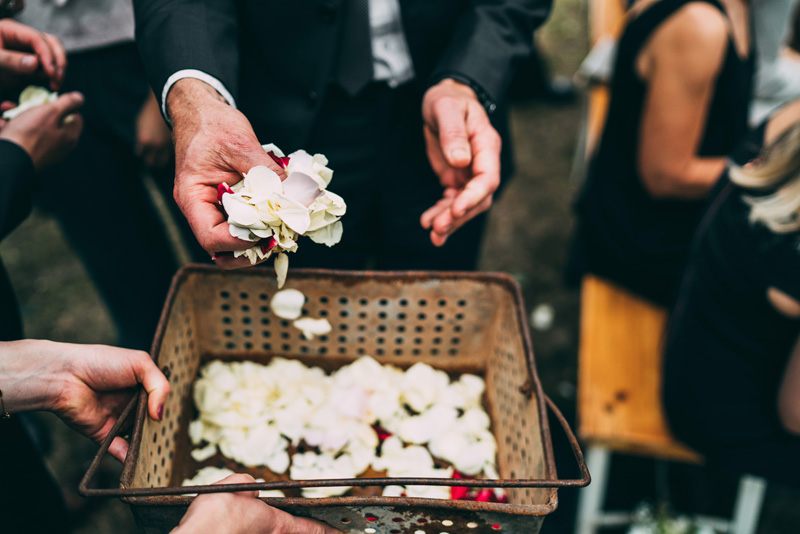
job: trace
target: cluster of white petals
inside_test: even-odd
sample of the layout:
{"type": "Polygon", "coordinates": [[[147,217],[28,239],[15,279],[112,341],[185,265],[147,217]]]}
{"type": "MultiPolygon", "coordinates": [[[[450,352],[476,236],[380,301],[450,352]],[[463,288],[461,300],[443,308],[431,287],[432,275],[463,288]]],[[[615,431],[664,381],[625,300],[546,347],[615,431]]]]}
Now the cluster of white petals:
{"type": "MultiPolygon", "coordinates": [[[[416,364],[405,371],[365,356],[329,375],[319,368],[306,366],[298,360],[274,358],[267,366],[245,361],[233,362],[212,361],[203,368],[194,386],[194,401],[200,416],[189,427],[190,440],[197,448],[191,453],[197,461],[206,461],[218,452],[247,467],[266,467],[277,475],[287,472],[293,480],[357,478],[369,469],[386,472],[389,477],[452,478],[455,471],[471,477],[496,477],[496,443],[490,431],[490,421],[481,404],[485,385],[479,376],[464,374],[454,381],[445,373],[422,363],[416,364]]],[[[401,494],[413,497],[450,498],[450,486],[424,487],[385,487],[385,495],[401,494]]],[[[304,497],[342,496],[350,487],[303,488],[304,497]]],[[[304,302],[289,294],[273,299],[272,306],[283,312],[304,302]]]]}
{"type": "MultiPolygon", "coordinates": [[[[235,473],[231,469],[212,467],[210,466],[199,469],[195,476],[191,478],[182,480],[182,486],[194,486],[211,485],[219,482],[223,479],[235,473]]],[[[260,497],[285,497],[284,493],[279,490],[262,490],[258,492],[260,497]]],[[[264,482],[264,479],[258,478],[255,482],[264,482]]]]}
{"type": "Polygon", "coordinates": [[[232,236],[258,244],[248,249],[234,253],[235,257],[245,256],[254,264],[277,253],[275,265],[279,288],[283,286],[288,268],[288,253],[297,251],[299,237],[306,236],[316,243],[331,247],[341,240],[343,229],[340,218],[346,213],[346,204],[341,197],[327,190],[333,174],[324,155],[320,154],[311,155],[303,150],[298,150],[287,157],[274,144],[264,145],[265,151],[279,164],[285,168],[287,176],[283,181],[270,167],[259,165],[249,170],[237,184],[219,184],[219,199],[228,217],[229,229],[232,236]]]}
{"type": "Polygon", "coordinates": [[[3,120],[10,120],[16,117],[22,113],[36,107],[54,102],[58,97],[58,93],[49,91],[45,88],[37,86],[27,86],[20,94],[17,106],[2,113],[3,120]]]}

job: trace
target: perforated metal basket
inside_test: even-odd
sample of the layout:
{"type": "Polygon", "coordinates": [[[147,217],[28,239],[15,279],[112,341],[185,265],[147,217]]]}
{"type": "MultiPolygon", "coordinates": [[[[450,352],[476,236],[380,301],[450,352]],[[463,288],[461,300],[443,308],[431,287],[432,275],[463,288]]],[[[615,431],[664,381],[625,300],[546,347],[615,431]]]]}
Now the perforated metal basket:
{"type": "Polygon", "coordinates": [[[164,532],[174,527],[194,498],[185,494],[253,489],[286,489],[287,499],[265,498],[265,502],[291,513],[323,521],[346,532],[413,533],[453,533],[538,532],[544,517],[557,507],[557,488],[585,486],[590,479],[576,439],[556,407],[543,395],[536,372],[521,294],[517,283],[507,275],[482,273],[354,272],[315,270],[292,270],[286,286],[301,290],[307,298],[303,314],[330,319],[333,333],[308,342],[289,322],[277,319],[270,311],[269,300],[277,289],[272,271],[257,269],[225,273],[213,267],[188,266],[175,275],[152,349],[158,365],[167,371],[173,388],[160,423],[147,418],[145,393],[138,396],[133,433],[119,488],[95,490],[88,485],[109,444],[134,406],[132,402],[100,450],[80,486],[86,496],[119,496],[129,503],[140,527],[147,532],[164,532]],[[187,427],[194,416],[191,387],[200,367],[210,359],[268,361],[275,355],[293,358],[331,371],[368,353],[381,362],[406,368],[420,361],[452,373],[473,372],[486,378],[486,404],[498,446],[499,480],[407,479],[386,478],[307,481],[280,480],[268,472],[229,464],[230,468],[267,479],[266,483],[229,486],[180,487],[181,480],[193,476],[200,465],[191,458],[187,427]],[[508,503],[381,497],[381,486],[411,484],[507,488],[508,503]],[[557,478],[545,406],[550,405],[571,442],[582,478],[564,481],[557,478]],[[355,486],[350,496],[318,499],[300,498],[299,488],[311,486],[345,486],[355,486]]]}

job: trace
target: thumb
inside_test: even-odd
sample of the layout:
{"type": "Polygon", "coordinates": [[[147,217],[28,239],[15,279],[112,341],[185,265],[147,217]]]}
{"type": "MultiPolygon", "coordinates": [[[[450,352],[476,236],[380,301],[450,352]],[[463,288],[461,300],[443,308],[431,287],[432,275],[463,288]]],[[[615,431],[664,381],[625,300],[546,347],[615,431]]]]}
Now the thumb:
{"type": "Polygon", "coordinates": [[[148,395],[148,412],[151,418],[155,420],[161,420],[163,413],[165,403],[170,392],[170,385],[167,379],[154,363],[149,354],[145,352],[137,351],[132,363],[134,373],[138,382],[141,383],[148,395]]]}
{"type": "Polygon", "coordinates": [[[287,176],[286,169],[272,158],[254,138],[253,146],[248,147],[247,149],[236,154],[237,160],[233,166],[242,174],[250,171],[253,167],[260,166],[266,166],[277,174],[283,181],[287,176]]]}
{"type": "Polygon", "coordinates": [[[472,157],[466,121],[466,111],[456,102],[444,101],[435,108],[435,114],[442,153],[450,166],[457,168],[464,168],[470,164],[472,157]]]}
{"type": "Polygon", "coordinates": [[[84,103],[84,98],[82,94],[78,92],[71,92],[59,96],[53,103],[49,104],[62,120],[69,115],[78,111],[84,103]]]}
{"type": "Polygon", "coordinates": [[[6,70],[16,74],[33,74],[37,69],[39,65],[39,61],[36,55],[27,53],[7,50],[0,50],[0,70],[6,70]]]}

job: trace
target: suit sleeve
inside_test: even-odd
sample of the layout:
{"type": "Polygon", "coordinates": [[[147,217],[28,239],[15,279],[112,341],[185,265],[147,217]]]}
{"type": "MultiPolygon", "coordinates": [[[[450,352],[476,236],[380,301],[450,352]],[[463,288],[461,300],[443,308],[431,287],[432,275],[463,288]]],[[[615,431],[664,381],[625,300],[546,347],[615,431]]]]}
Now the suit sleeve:
{"type": "Polygon", "coordinates": [[[534,31],[544,22],[549,13],[552,0],[473,0],[470,9],[462,16],[450,45],[433,76],[437,80],[453,75],[468,79],[481,88],[487,97],[495,102],[502,101],[513,76],[514,63],[532,52],[534,31]]]}
{"type": "Polygon", "coordinates": [[[178,71],[189,70],[201,71],[218,80],[235,96],[238,88],[238,49],[236,4],[235,0],[133,0],[136,25],[136,39],[149,81],[156,95],[160,95],[168,79],[178,71]]]}
{"type": "Polygon", "coordinates": [[[7,140],[0,140],[0,241],[4,238],[25,219],[30,212],[34,172],[33,162],[27,152],[18,145],[7,140]]]}

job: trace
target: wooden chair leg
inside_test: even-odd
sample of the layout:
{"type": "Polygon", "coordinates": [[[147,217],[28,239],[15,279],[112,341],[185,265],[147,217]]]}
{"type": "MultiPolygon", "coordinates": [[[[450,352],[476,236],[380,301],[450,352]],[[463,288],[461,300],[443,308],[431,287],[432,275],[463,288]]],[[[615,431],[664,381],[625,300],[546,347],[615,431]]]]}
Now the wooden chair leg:
{"type": "Polygon", "coordinates": [[[611,453],[607,448],[596,446],[589,446],[587,452],[587,466],[592,476],[592,483],[580,491],[576,529],[576,534],[593,534],[597,531],[598,521],[602,514],[602,509],[605,499],[608,480],[608,471],[611,457],[611,453]]]}
{"type": "Polygon", "coordinates": [[[733,521],[731,527],[731,534],[755,534],[757,527],[766,488],[766,481],[761,478],[750,476],[743,476],[740,480],[734,511],[733,521]]]}

